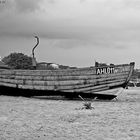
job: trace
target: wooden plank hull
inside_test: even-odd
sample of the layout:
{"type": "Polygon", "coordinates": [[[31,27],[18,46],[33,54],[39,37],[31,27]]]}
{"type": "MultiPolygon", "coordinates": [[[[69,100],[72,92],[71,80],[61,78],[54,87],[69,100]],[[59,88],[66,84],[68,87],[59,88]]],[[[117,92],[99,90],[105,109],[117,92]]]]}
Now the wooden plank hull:
{"type": "MultiPolygon", "coordinates": [[[[80,94],[88,96],[90,95],[94,96],[95,95],[103,95],[101,96],[107,95],[115,97],[117,96],[115,92],[102,92],[104,91],[108,91],[120,87],[125,88],[125,87],[129,81],[133,71],[134,67],[134,63],[130,63],[130,64],[117,65],[111,66],[98,67],[80,68],[76,69],[58,70],[5,70],[1,69],[0,72],[0,89],[7,88],[22,90],[24,91],[27,90],[30,97],[32,91],[38,91],[43,93],[43,95],[48,95],[50,94],[48,93],[66,95],[64,96],[71,97],[76,96],[80,94]]],[[[2,91],[1,89],[0,92],[2,91]]]]}

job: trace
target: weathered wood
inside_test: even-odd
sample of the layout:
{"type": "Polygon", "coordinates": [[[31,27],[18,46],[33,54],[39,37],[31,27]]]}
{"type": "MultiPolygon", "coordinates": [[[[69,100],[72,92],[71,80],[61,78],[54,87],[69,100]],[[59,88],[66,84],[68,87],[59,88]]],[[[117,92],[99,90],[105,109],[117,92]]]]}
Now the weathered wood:
{"type": "Polygon", "coordinates": [[[96,90],[96,91],[101,90],[99,91],[107,89],[111,86],[116,86],[114,85],[118,86],[116,85],[124,83],[123,79],[122,81],[118,81],[112,82],[114,81],[105,84],[103,83],[99,85],[94,85],[89,87],[77,88],[66,89],[63,91],[67,92],[65,91],[70,92],[88,92],[96,90]]]}
{"type": "MultiPolygon", "coordinates": [[[[96,83],[85,85],[68,85],[70,86],[66,85],[61,85],[59,86],[55,85],[51,85],[47,86],[41,85],[29,84],[31,85],[27,84],[29,85],[25,84],[27,85],[19,84],[11,83],[5,83],[3,82],[6,87],[6,84],[9,85],[9,84],[14,85],[15,88],[15,84],[18,88],[31,89],[46,90],[51,90],[64,91],[62,90],[69,92],[74,91],[72,92],[76,91],[74,92],[78,92],[82,91],[80,92],[90,91],[94,89],[102,90],[101,86],[102,88],[110,86],[108,85],[114,83],[117,85],[117,82],[120,82],[120,80],[115,80],[117,81],[110,81],[108,82],[109,83],[103,82],[97,85],[96,83]]],[[[125,81],[123,80],[122,80],[123,82],[125,81]]]]}
{"type": "Polygon", "coordinates": [[[66,92],[73,92],[92,93],[107,90],[113,87],[120,87],[125,84],[125,86],[130,79],[134,66],[134,64],[126,64],[124,65],[117,65],[112,67],[114,67],[113,72],[108,71],[104,71],[110,66],[101,67],[85,68],[76,69],[60,70],[0,70],[0,86],[4,86],[17,88],[21,89],[42,90],[48,90],[66,92]],[[97,70],[99,71],[97,74],[97,70]]]}
{"type": "MultiPolygon", "coordinates": [[[[49,75],[54,76],[58,76],[56,75],[62,76],[66,75],[66,76],[87,75],[96,74],[96,69],[95,67],[93,68],[82,68],[76,69],[60,70],[52,70],[54,71],[50,70],[10,70],[0,71],[0,74],[4,74],[17,75],[23,75],[32,76],[30,75],[34,76],[38,76],[36,75],[41,76],[39,75],[45,76],[49,75]]],[[[114,67],[119,70],[118,71],[124,70],[122,71],[128,71],[129,69],[129,65],[123,65],[125,66],[121,65],[123,66],[119,65],[121,66],[116,67],[118,66],[114,67]]]]}
{"type": "Polygon", "coordinates": [[[35,85],[50,86],[54,85],[57,86],[62,86],[77,85],[81,85],[85,86],[89,84],[97,84],[106,83],[110,81],[114,81],[115,83],[115,80],[120,80],[124,79],[124,81],[127,77],[126,76],[128,75],[121,75],[117,77],[110,77],[98,79],[88,79],[78,80],[74,80],[58,81],[46,81],[32,80],[28,80],[22,79],[24,80],[19,79],[21,80],[13,79],[7,79],[1,78],[0,81],[3,82],[18,84],[29,85],[35,85]]]}
{"type": "Polygon", "coordinates": [[[114,78],[112,77],[127,76],[129,72],[130,71],[125,71],[127,72],[113,74],[107,75],[92,75],[82,76],[84,75],[76,76],[49,76],[51,75],[45,76],[40,75],[42,76],[29,76],[21,75],[23,76],[13,75],[0,75],[0,78],[10,79],[23,80],[29,80],[33,81],[31,80],[44,81],[59,81],[74,80],[85,80],[98,79],[102,79],[111,77],[114,78]]]}
{"type": "Polygon", "coordinates": [[[16,88],[17,86],[17,85],[12,83],[8,83],[0,82],[0,86],[12,87],[16,88]]]}

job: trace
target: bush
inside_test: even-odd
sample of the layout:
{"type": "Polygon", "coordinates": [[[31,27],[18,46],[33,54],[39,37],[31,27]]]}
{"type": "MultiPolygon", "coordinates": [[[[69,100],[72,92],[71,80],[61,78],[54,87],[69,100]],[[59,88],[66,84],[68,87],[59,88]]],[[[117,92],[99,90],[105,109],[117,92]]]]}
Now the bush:
{"type": "Polygon", "coordinates": [[[14,69],[32,69],[32,57],[30,57],[26,55],[25,55],[22,53],[11,53],[11,54],[3,58],[2,60],[5,64],[14,69]]]}

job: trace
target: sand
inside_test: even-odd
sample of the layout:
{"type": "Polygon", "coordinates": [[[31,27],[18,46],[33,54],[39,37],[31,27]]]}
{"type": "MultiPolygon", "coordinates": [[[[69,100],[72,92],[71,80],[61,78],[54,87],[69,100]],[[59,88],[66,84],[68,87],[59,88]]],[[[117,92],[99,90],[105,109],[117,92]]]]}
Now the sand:
{"type": "Polygon", "coordinates": [[[45,98],[30,98],[20,97],[0,96],[0,140],[140,140],[140,89],[133,88],[125,90],[122,94],[118,96],[118,101],[114,100],[110,101],[96,101],[92,100],[92,106],[96,109],[89,110],[81,109],[83,106],[83,101],[73,100],[68,100],[45,98]]]}

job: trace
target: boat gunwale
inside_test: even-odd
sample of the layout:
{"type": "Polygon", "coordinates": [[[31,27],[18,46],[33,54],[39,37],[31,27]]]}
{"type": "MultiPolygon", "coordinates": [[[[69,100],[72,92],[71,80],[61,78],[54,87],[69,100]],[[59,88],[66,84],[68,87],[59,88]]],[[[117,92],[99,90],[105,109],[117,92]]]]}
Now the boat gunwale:
{"type": "Polygon", "coordinates": [[[71,71],[69,72],[74,71],[89,70],[93,69],[97,70],[95,69],[100,68],[115,67],[119,67],[130,66],[136,64],[134,62],[130,62],[130,64],[122,64],[114,65],[116,64],[112,65],[101,66],[95,67],[96,66],[85,67],[70,69],[60,69],[46,70],[35,70],[23,69],[25,70],[21,69],[0,69],[0,70],[5,71],[11,71],[16,72],[20,71],[25,72],[23,71],[28,71],[35,72],[33,71],[39,72],[43,71],[42,72],[46,71],[50,72],[54,71],[55,72],[59,72],[63,71],[61,72],[66,71],[71,71]]]}

